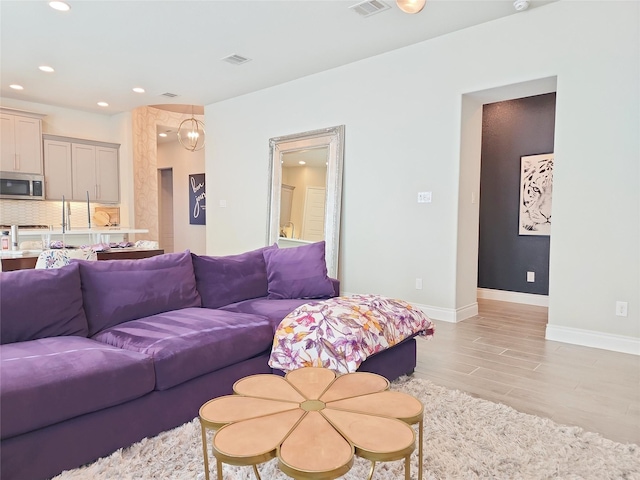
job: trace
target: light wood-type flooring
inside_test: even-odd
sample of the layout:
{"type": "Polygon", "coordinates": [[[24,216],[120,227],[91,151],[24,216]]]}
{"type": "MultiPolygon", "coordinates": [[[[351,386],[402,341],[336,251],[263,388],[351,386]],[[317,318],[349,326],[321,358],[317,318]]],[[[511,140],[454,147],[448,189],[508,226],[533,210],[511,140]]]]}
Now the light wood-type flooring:
{"type": "Polygon", "coordinates": [[[618,442],[640,444],[640,356],[633,355],[545,340],[545,329],[547,321],[547,308],[481,299],[479,303],[479,315],[458,323],[436,322],[436,335],[430,340],[418,338],[418,354],[415,377],[427,379],[438,385],[463,391],[480,398],[508,405],[519,411],[551,419],[559,424],[576,425],[618,442]]]}

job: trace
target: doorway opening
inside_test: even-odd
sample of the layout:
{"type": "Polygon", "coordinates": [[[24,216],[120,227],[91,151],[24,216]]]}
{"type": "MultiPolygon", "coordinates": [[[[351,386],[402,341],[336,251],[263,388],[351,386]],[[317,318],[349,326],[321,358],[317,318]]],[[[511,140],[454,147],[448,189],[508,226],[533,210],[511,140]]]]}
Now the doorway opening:
{"type": "MultiPolygon", "coordinates": [[[[481,170],[483,107],[487,104],[553,93],[557,90],[557,77],[554,76],[462,94],[461,101],[460,169],[459,174],[456,285],[456,308],[455,321],[461,321],[478,314],[478,299],[483,297],[478,288],[479,240],[480,222],[480,182],[481,170]]],[[[511,292],[516,296],[507,300],[513,302],[530,303],[527,297],[524,302],[520,296],[531,297],[545,297],[542,295],[534,295],[511,292]]],[[[553,256],[553,247],[548,255],[553,256]]],[[[548,296],[543,306],[548,304],[548,296]]],[[[517,232],[517,222],[514,227],[517,232]]],[[[553,295],[551,290],[549,296],[553,295]]]]}
{"type": "Polygon", "coordinates": [[[479,220],[478,275],[478,297],[545,306],[548,302],[550,235],[553,176],[553,163],[550,159],[554,151],[555,111],[556,96],[556,92],[491,103],[483,104],[479,220]],[[536,213],[541,227],[520,228],[520,224],[536,213]],[[523,200],[528,207],[522,207],[523,200]]]}
{"type": "Polygon", "coordinates": [[[174,222],[173,199],[173,168],[158,169],[158,183],[159,187],[158,191],[159,219],[159,240],[160,246],[166,253],[170,253],[174,252],[174,222]]]}

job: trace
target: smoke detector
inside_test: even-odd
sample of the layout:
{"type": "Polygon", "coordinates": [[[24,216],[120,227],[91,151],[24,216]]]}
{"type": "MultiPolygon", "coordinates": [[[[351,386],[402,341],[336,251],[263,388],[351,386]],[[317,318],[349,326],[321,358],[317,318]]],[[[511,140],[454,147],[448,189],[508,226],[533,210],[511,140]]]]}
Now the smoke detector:
{"type": "Polygon", "coordinates": [[[516,11],[522,11],[526,10],[529,6],[530,3],[529,0],[515,0],[513,4],[516,11]]]}

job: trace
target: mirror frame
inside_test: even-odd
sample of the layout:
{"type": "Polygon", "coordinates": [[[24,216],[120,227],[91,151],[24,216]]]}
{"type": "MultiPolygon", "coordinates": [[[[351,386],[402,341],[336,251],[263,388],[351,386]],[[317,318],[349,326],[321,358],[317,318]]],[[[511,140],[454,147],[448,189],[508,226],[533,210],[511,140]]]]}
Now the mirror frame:
{"type": "Polygon", "coordinates": [[[270,152],[269,161],[269,206],[267,232],[267,246],[278,242],[280,229],[279,221],[280,214],[282,175],[281,156],[288,152],[299,150],[324,147],[328,147],[328,153],[326,181],[325,220],[325,253],[328,275],[337,279],[338,271],[338,263],[342,184],[343,159],[344,155],[344,125],[332,127],[301,133],[272,138],[269,141],[270,152]]]}

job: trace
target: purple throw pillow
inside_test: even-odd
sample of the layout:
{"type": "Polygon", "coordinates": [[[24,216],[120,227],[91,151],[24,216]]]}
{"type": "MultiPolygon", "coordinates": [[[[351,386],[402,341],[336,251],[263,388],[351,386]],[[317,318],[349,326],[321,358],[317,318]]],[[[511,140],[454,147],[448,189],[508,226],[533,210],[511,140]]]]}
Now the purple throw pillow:
{"type": "Polygon", "coordinates": [[[170,253],[137,260],[76,261],[80,267],[83,299],[91,336],[105,329],[127,321],[141,318],[168,311],[191,307],[201,307],[201,300],[197,290],[190,251],[179,253],[170,253]]]}
{"type": "Polygon", "coordinates": [[[329,297],[335,294],[332,281],[328,278],[325,257],[325,241],[292,248],[274,249],[263,251],[266,266],[268,283],[268,298],[273,299],[312,298],[329,297]]]}
{"type": "Polygon", "coordinates": [[[199,256],[192,253],[192,258],[198,291],[202,299],[202,306],[206,308],[217,308],[244,300],[267,296],[267,274],[263,252],[269,249],[278,248],[274,245],[236,255],[215,257],[211,256],[199,256]]]}
{"type": "Polygon", "coordinates": [[[4,344],[58,336],[87,336],[88,332],[87,320],[84,309],[78,265],[71,265],[55,269],[32,269],[0,273],[0,343],[4,344]]]}

